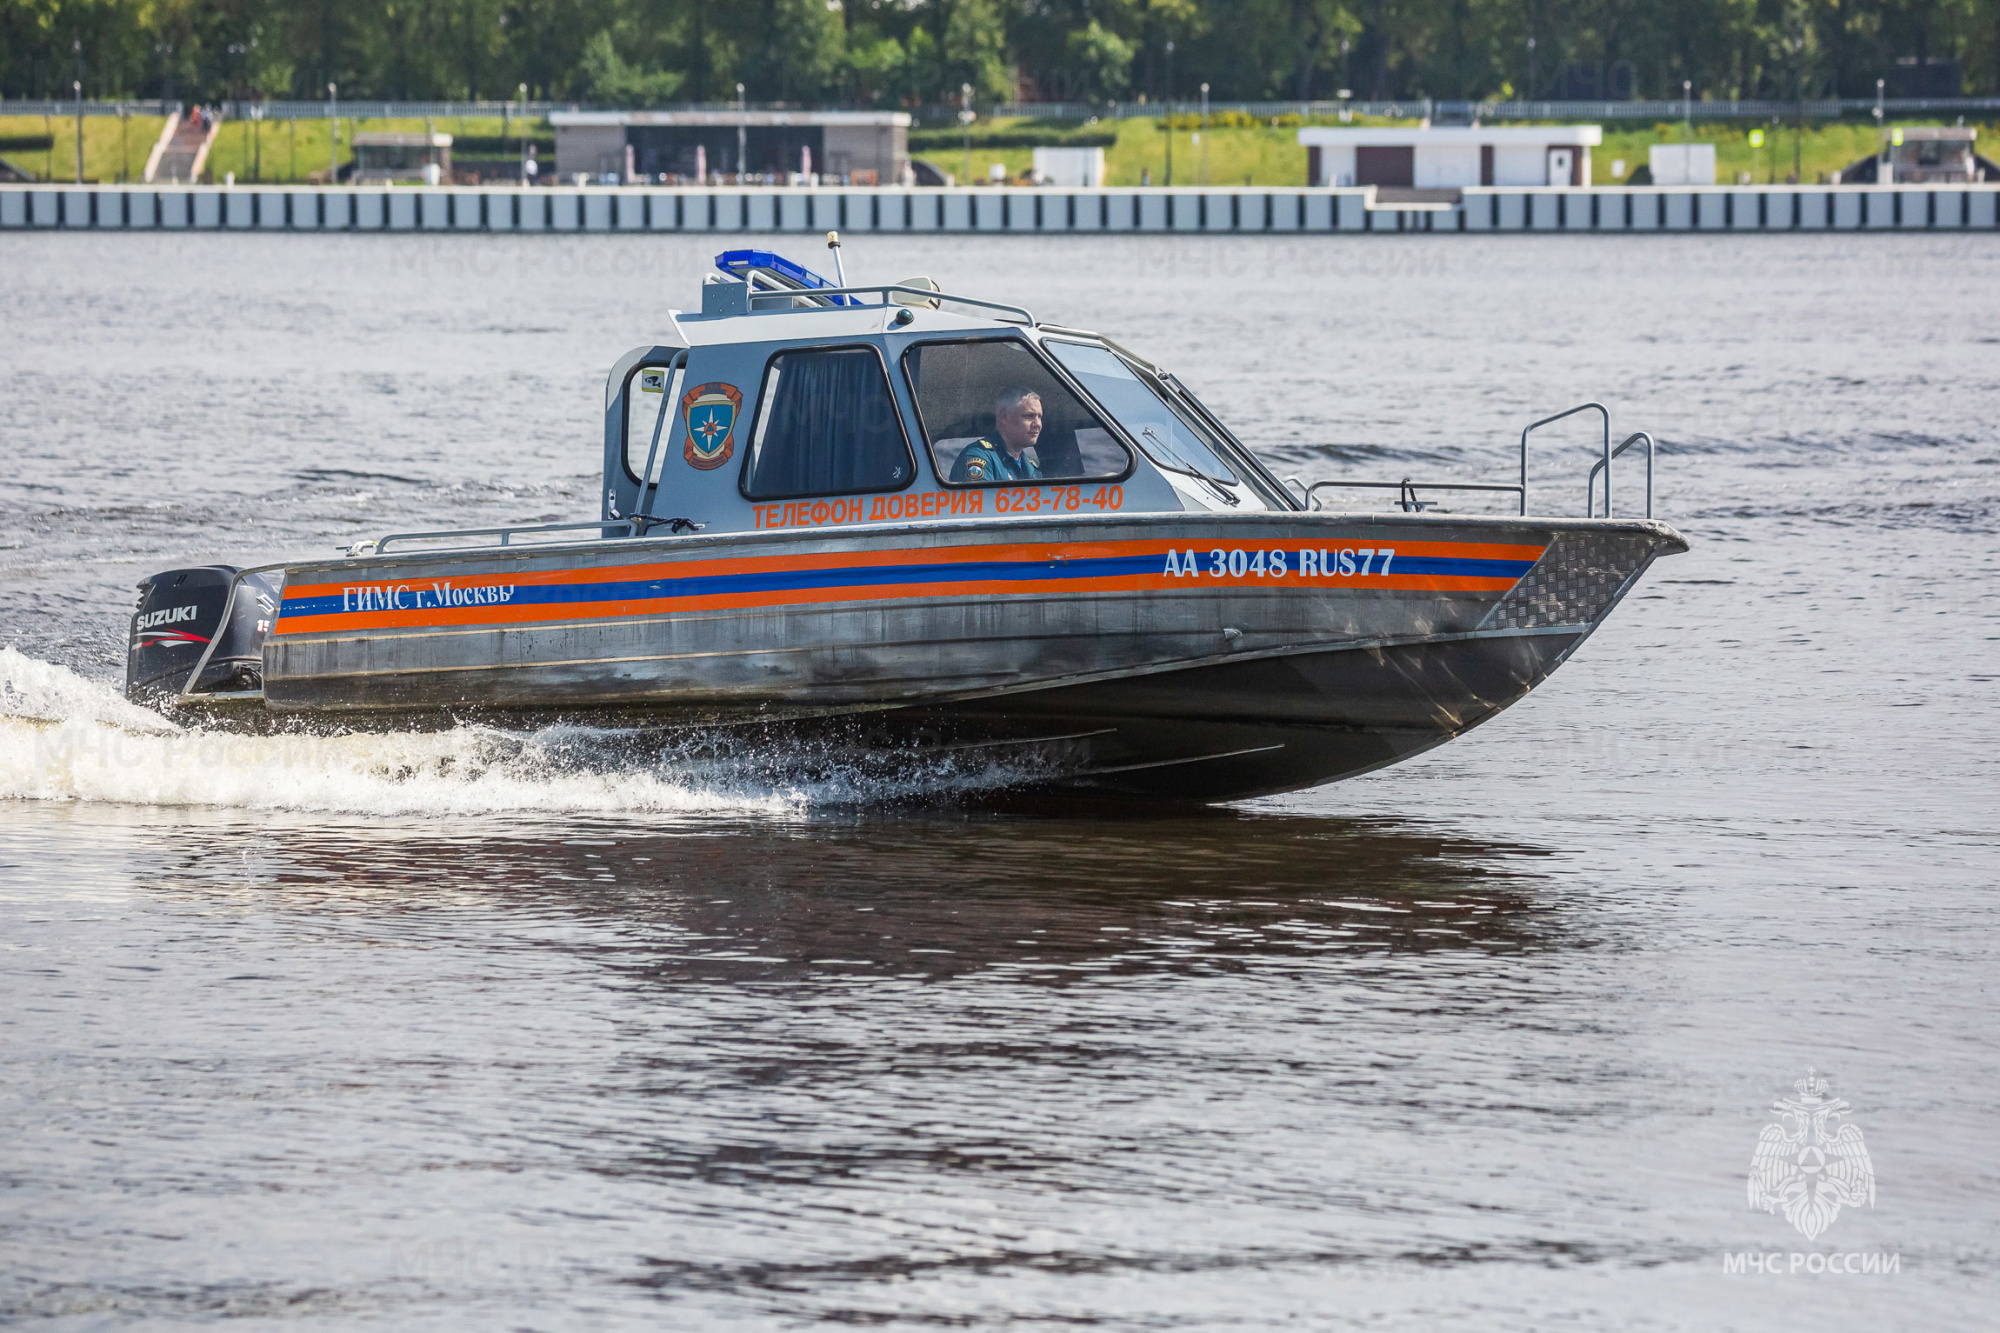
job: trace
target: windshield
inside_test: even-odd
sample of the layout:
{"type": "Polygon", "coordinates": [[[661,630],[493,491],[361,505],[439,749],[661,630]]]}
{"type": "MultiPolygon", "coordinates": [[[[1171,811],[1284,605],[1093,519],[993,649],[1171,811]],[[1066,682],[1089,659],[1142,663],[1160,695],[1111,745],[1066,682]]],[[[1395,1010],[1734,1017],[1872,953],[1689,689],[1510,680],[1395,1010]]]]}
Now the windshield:
{"type": "Polygon", "coordinates": [[[1236,483],[1240,480],[1223,456],[1223,447],[1205,430],[1142,379],[1129,364],[1104,347],[1049,340],[1044,346],[1128,432],[1160,465],[1195,474],[1220,483],[1236,483]]]}

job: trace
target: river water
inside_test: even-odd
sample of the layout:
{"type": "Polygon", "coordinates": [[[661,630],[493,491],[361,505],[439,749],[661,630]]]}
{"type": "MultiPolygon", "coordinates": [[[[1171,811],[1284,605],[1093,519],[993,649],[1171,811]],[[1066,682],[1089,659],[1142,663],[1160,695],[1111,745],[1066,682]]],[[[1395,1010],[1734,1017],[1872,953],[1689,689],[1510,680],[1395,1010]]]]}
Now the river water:
{"type": "MultiPolygon", "coordinates": [[[[761,754],[695,763],[583,731],[257,739],[167,733],[116,699],[132,583],[155,568],[313,553],[397,528],[594,517],[603,374],[693,296],[712,244],[677,239],[12,235],[0,249],[0,1187],[0,1319],[77,1327],[246,1317],[260,1326],[519,1327],[1094,1324],[1122,1327],[1794,1328],[1967,1327],[1993,1319],[2000,1250],[1997,746],[2000,741],[2000,245],[1942,236],[857,240],[849,271],[874,280],[921,273],[1113,335],[1162,359],[1287,471],[1504,480],[1524,421],[1593,396],[1662,439],[1657,511],[1690,538],[1543,689],[1478,732],[1395,769],[1304,794],[1203,811],[1020,801],[980,771],[843,771],[761,754]],[[1875,1188],[1812,1240],[1745,1194],[1760,1132],[1811,1067],[1863,1133],[1875,1188]]],[[[1537,509],[1580,512],[1588,426],[1537,452],[1537,509]]]]}

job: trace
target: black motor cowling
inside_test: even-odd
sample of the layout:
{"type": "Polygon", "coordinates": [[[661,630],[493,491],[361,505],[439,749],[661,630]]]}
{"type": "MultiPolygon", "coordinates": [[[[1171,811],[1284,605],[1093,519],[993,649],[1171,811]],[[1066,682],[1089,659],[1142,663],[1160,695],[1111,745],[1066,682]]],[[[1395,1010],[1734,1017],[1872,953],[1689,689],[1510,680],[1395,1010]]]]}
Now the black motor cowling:
{"type": "Polygon", "coordinates": [[[242,577],[224,625],[223,616],[237,567],[212,566],[157,573],[138,585],[140,594],[129,637],[126,694],[134,700],[153,700],[180,694],[212,640],[215,645],[195,687],[195,692],[231,692],[262,689],[262,643],[276,616],[280,587],[265,575],[253,574],[242,577]]]}

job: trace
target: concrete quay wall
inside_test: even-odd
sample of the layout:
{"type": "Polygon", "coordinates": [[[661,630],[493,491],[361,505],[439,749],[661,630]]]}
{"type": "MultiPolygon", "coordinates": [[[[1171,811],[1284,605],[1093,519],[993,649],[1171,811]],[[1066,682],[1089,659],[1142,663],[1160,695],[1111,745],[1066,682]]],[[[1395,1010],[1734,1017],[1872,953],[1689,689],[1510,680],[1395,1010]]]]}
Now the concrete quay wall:
{"type": "Polygon", "coordinates": [[[2000,231],[2000,186],[1761,186],[1466,189],[1458,204],[1406,208],[1378,200],[1376,190],[1251,187],[1067,190],[1056,188],[917,189],[365,188],[57,185],[0,185],[0,229],[516,233],[934,232],[995,234],[1086,233],[1266,234],[1883,231],[2000,231]]]}

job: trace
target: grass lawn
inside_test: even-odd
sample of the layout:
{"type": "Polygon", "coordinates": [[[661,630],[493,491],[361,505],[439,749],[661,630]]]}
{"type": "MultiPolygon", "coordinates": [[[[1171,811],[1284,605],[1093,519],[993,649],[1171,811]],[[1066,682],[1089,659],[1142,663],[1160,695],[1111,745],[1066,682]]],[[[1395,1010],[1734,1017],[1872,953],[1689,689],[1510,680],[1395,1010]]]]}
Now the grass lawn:
{"type": "MultiPolygon", "coordinates": [[[[245,119],[225,122],[210,153],[206,170],[219,183],[228,172],[234,172],[238,182],[269,181],[304,181],[310,173],[326,173],[329,156],[329,122],[322,119],[255,122],[245,119]]],[[[343,117],[339,122],[338,160],[344,165],[352,160],[351,137],[356,131],[418,133],[428,130],[460,136],[499,136],[503,131],[501,118],[375,119],[356,121],[343,117]]],[[[550,132],[546,123],[512,118],[506,123],[509,134],[550,132]]],[[[545,161],[544,170],[553,169],[553,163],[545,161]]]]}
{"type": "MultiPolygon", "coordinates": [[[[134,115],[124,120],[114,116],[84,116],[84,179],[108,182],[139,179],[154,143],[165,123],[164,118],[134,115]]],[[[72,181],[76,178],[76,117],[0,116],[0,137],[53,135],[54,147],[45,152],[0,151],[17,166],[43,180],[72,181]]]]}
{"type": "MultiPolygon", "coordinates": [[[[321,119],[253,122],[245,119],[225,121],[211,148],[203,174],[220,184],[231,171],[239,183],[306,180],[311,172],[325,173],[329,154],[329,122],[321,119]]],[[[84,179],[110,183],[140,180],[149,154],[165,123],[164,118],[134,115],[122,127],[118,117],[88,116],[84,117],[84,179]]],[[[75,180],[76,121],[74,117],[0,116],[0,137],[53,135],[52,150],[8,151],[3,155],[38,179],[60,182],[75,180]]],[[[437,119],[435,130],[456,135],[499,136],[503,122],[497,118],[437,119]]],[[[424,132],[428,124],[421,119],[359,121],[360,131],[424,132]]],[[[340,119],[339,161],[344,164],[352,160],[351,139],[358,123],[344,116],[340,119]]],[[[545,122],[532,122],[528,128],[543,135],[549,132],[545,122]]],[[[518,117],[509,121],[509,133],[519,133],[524,123],[518,117]]]]}
{"type": "MultiPolygon", "coordinates": [[[[1741,172],[1753,172],[1755,184],[1782,183],[1792,171],[1795,140],[1799,149],[1800,179],[1811,184],[1880,149],[1880,134],[1871,122],[1809,125],[1801,137],[1790,126],[1696,125],[1692,141],[1716,145],[1718,183],[1733,183],[1741,172]],[[1747,139],[1751,128],[1763,128],[1766,144],[1754,150],[1747,139]]],[[[1305,185],[1308,158],[1294,127],[1213,127],[1205,134],[1206,164],[1194,130],[1178,129],[1172,133],[1173,185],[1305,185]]],[[[1154,185],[1166,184],[1167,135],[1157,119],[1138,118],[1102,123],[1118,140],[1105,151],[1108,186],[1138,186],[1147,171],[1154,185]]],[[[1603,144],[1592,150],[1593,185],[1619,184],[1647,160],[1651,144],[1684,142],[1687,135],[1679,122],[1627,129],[1606,125],[1603,144]],[[1612,166],[1622,158],[1625,172],[1614,176],[1612,166]]],[[[1011,180],[1031,169],[1032,149],[986,149],[975,146],[971,155],[972,177],[984,182],[993,163],[1001,164],[1011,180]]],[[[964,151],[955,148],[916,154],[963,181],[966,176],[964,151]]],[[[1989,157],[2000,139],[2000,127],[1980,126],[1980,143],[1989,157]]],[[[1414,121],[1357,120],[1355,124],[1414,125],[1414,121]]],[[[994,128],[1032,125],[1024,121],[997,121],[994,128]]]]}
{"type": "MultiPolygon", "coordinates": [[[[1791,125],[1697,125],[1690,139],[1682,123],[1663,123],[1643,129],[1606,129],[1602,145],[1592,150],[1593,184],[1617,184],[1646,161],[1651,144],[1691,142],[1715,145],[1717,183],[1736,183],[1741,173],[1750,173],[1754,184],[1784,183],[1793,170],[1796,146],[1800,182],[1817,183],[1859,159],[1880,152],[1881,135],[1872,123],[1845,122],[1808,127],[1801,136],[1791,125]],[[1761,148],[1752,148],[1748,135],[1753,128],[1762,128],[1765,142],[1761,148]],[[1625,174],[1614,176],[1612,168],[1617,159],[1625,160],[1625,174]]],[[[1994,126],[1979,127],[1981,148],[1990,156],[1993,148],[1994,126]]]]}
{"type": "MultiPolygon", "coordinates": [[[[1206,134],[1179,128],[1169,136],[1155,118],[1132,118],[1100,122],[1099,128],[1117,136],[1115,144],[1105,149],[1107,186],[1139,186],[1148,171],[1153,185],[1167,184],[1168,139],[1172,140],[1172,183],[1178,186],[1248,184],[1304,185],[1306,176],[1307,151],[1296,143],[1296,129],[1212,127],[1206,134]]],[[[970,179],[985,182],[994,163],[1002,166],[1010,180],[1022,177],[1032,168],[1032,148],[991,149],[973,145],[970,179]]],[[[966,153],[960,148],[921,151],[915,154],[964,183],[968,180],[966,153]]],[[[1032,120],[1002,119],[991,122],[989,128],[1032,128],[1032,120]]]]}
{"type": "MultiPolygon", "coordinates": [[[[1178,186],[1304,185],[1308,159],[1293,126],[1178,128],[1169,136],[1157,118],[1134,118],[1100,123],[1117,141],[1106,150],[1107,185],[1138,186],[1149,172],[1153,185],[1167,184],[1167,142],[1172,141],[1172,183],[1178,186]]],[[[1752,149],[1747,124],[1696,125],[1692,140],[1716,145],[1718,183],[1730,183],[1749,171],[1756,183],[1783,182],[1793,170],[1795,143],[1802,181],[1813,183],[1880,149],[1880,134],[1870,122],[1809,125],[1801,137],[1789,125],[1763,126],[1765,145],[1752,149]]],[[[315,120],[227,121],[211,149],[205,175],[219,183],[232,171],[238,182],[301,181],[328,168],[330,122],[315,120]]],[[[108,183],[138,180],[164,119],[134,115],[126,121],[107,116],[84,117],[84,178],[108,183]]],[[[0,137],[52,134],[52,149],[4,154],[39,179],[74,180],[76,119],[72,117],[0,116],[0,137]]],[[[1647,161],[1650,144],[1683,142],[1684,125],[1671,122],[1642,128],[1607,125],[1602,145],[1592,150],[1593,185],[1616,184],[1647,161]]],[[[351,161],[350,138],[355,131],[423,132],[427,127],[458,136],[498,136],[503,130],[499,118],[355,120],[341,118],[339,162],[351,161]]],[[[993,149],[973,147],[970,178],[983,182],[996,162],[1012,180],[1031,169],[1033,149],[993,149]]],[[[956,148],[916,154],[963,181],[967,178],[965,153],[956,148]]],[[[2000,149],[2000,126],[1981,125],[1979,144],[1989,158],[2000,149]]],[[[1032,120],[996,120],[984,128],[1033,128],[1032,120]]],[[[546,136],[548,125],[533,121],[527,129],[546,136]]],[[[515,118],[507,128],[518,135],[524,123],[515,118]]]]}

